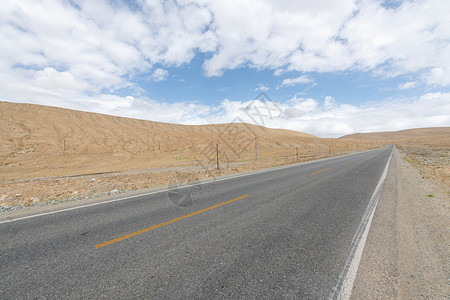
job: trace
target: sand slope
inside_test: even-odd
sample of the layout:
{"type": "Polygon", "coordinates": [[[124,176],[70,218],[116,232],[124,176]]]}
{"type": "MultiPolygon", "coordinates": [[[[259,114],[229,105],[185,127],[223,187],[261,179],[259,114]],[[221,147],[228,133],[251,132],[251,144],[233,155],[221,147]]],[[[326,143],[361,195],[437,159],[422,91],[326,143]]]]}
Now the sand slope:
{"type": "Polygon", "coordinates": [[[372,142],[377,142],[390,144],[407,145],[413,145],[417,146],[424,145],[433,146],[437,147],[442,146],[444,147],[450,145],[450,127],[435,127],[433,128],[424,128],[410,129],[398,131],[387,132],[359,133],[348,135],[339,138],[340,140],[359,141],[363,142],[367,141],[372,142]]]}
{"type": "Polygon", "coordinates": [[[337,139],[323,139],[304,133],[287,130],[272,129],[248,124],[190,125],[180,125],[133,119],[32,104],[0,102],[0,180],[97,173],[98,172],[120,172],[141,169],[204,164],[209,165],[216,163],[216,144],[219,144],[219,161],[228,163],[255,160],[255,139],[257,139],[259,159],[271,159],[307,155],[313,153],[335,153],[379,147],[390,143],[410,145],[414,144],[443,145],[450,145],[450,127],[413,129],[395,132],[361,133],[350,135],[337,139]]]}
{"type": "Polygon", "coordinates": [[[349,142],[318,138],[311,135],[293,131],[272,129],[246,124],[230,124],[189,126],[147,121],[38,105],[0,102],[0,179],[10,179],[79,174],[98,172],[123,171],[146,168],[186,165],[215,163],[216,155],[215,146],[219,144],[219,160],[233,162],[255,159],[255,138],[257,137],[259,158],[273,158],[296,155],[297,147],[300,155],[311,152],[335,152],[348,150],[349,142]]]}
{"type": "Polygon", "coordinates": [[[348,152],[380,147],[386,144],[429,143],[421,148],[405,146],[404,149],[412,149],[415,153],[420,150],[427,154],[436,151],[434,168],[438,177],[446,178],[448,168],[441,160],[448,157],[449,128],[431,128],[408,130],[397,132],[356,134],[337,139],[323,139],[300,132],[272,129],[246,124],[229,124],[194,126],[179,125],[139,120],[37,105],[0,102],[0,207],[34,203],[34,199],[38,198],[42,201],[62,201],[73,198],[107,194],[114,190],[125,191],[167,185],[173,183],[253,170],[331,156],[348,152]],[[255,161],[255,142],[256,138],[258,147],[258,161],[255,161]],[[430,149],[433,143],[443,143],[439,149],[430,149]],[[220,170],[216,170],[217,153],[219,157],[220,170]],[[219,144],[219,153],[215,151],[219,144]]]}

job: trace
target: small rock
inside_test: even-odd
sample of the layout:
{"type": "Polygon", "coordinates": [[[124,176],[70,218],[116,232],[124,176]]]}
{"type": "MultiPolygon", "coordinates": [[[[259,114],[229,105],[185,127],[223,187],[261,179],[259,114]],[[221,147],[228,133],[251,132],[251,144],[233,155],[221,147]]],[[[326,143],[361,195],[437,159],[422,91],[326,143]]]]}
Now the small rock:
{"type": "Polygon", "coordinates": [[[40,198],[37,197],[33,197],[31,198],[32,202],[37,203],[35,202],[40,202],[40,198]]]}
{"type": "Polygon", "coordinates": [[[18,198],[22,197],[22,194],[19,193],[14,195],[16,196],[14,197],[18,198]]]}
{"type": "Polygon", "coordinates": [[[8,197],[8,195],[6,194],[4,194],[0,196],[0,201],[3,201],[7,199],[8,197]]]}
{"type": "Polygon", "coordinates": [[[111,194],[115,193],[119,193],[119,190],[115,189],[114,189],[110,191],[111,194]]]}
{"type": "Polygon", "coordinates": [[[89,180],[92,182],[97,180],[95,179],[97,178],[93,178],[89,180]]]}

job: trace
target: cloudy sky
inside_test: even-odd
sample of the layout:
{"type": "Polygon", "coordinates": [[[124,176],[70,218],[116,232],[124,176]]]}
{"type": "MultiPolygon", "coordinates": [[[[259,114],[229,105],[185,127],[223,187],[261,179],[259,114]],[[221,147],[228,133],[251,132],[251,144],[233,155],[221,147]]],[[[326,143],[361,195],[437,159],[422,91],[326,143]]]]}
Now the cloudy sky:
{"type": "Polygon", "coordinates": [[[325,137],[334,137],[356,132],[381,131],[420,127],[450,126],[450,0],[357,0],[281,0],[247,1],[238,0],[158,1],[131,0],[127,1],[79,0],[2,0],[0,11],[0,100],[41,104],[150,120],[186,124],[201,124],[235,122],[249,122],[270,127],[297,130],[325,137]]]}

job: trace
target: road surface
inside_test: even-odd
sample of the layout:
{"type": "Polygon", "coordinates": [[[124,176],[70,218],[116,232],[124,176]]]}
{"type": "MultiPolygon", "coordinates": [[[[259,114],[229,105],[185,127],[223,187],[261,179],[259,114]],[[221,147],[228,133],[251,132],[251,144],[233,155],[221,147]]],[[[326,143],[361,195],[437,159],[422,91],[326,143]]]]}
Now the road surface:
{"type": "Polygon", "coordinates": [[[278,299],[329,298],[340,277],[355,235],[392,151],[390,147],[242,176],[222,179],[183,189],[138,196],[123,200],[22,219],[0,221],[0,299],[49,298],[54,299],[77,298],[109,298],[197,299],[250,298],[278,299]],[[176,205],[180,195],[193,195],[193,205],[176,205]]]}

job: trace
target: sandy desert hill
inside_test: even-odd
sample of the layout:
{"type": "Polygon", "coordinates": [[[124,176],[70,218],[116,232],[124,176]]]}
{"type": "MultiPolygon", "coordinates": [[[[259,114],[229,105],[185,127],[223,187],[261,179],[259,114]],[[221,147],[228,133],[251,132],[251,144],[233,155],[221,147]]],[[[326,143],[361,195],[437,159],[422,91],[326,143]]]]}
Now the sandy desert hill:
{"type": "Polygon", "coordinates": [[[31,104],[0,102],[0,179],[10,179],[83,174],[98,172],[111,172],[184,165],[216,163],[216,144],[219,144],[219,159],[232,162],[253,160],[255,156],[255,136],[258,144],[258,158],[277,157],[323,151],[337,152],[349,149],[349,142],[318,138],[311,135],[294,131],[273,129],[248,124],[180,125],[133,119],[31,104]]]}
{"type": "Polygon", "coordinates": [[[430,128],[419,128],[388,132],[358,133],[344,136],[338,139],[340,140],[355,141],[366,142],[364,141],[373,142],[377,142],[389,144],[394,144],[408,146],[421,146],[444,147],[450,145],[450,127],[432,127],[430,128]]]}
{"type": "Polygon", "coordinates": [[[427,154],[433,143],[442,143],[436,164],[437,175],[446,180],[448,169],[442,159],[448,159],[449,128],[432,128],[409,130],[398,132],[357,134],[337,139],[324,139],[300,132],[267,128],[248,124],[227,124],[192,126],[154,122],[38,105],[0,102],[0,201],[0,207],[37,203],[36,199],[43,201],[63,201],[87,196],[108,194],[114,191],[126,191],[165,185],[186,181],[242,172],[336,155],[361,150],[382,147],[388,143],[403,144],[423,143],[427,154]],[[258,160],[255,162],[255,141],[258,147],[258,160]],[[220,170],[216,170],[217,153],[220,161],[220,170]]]}

